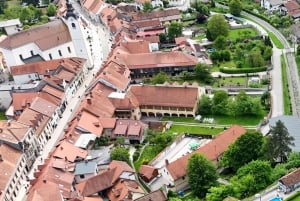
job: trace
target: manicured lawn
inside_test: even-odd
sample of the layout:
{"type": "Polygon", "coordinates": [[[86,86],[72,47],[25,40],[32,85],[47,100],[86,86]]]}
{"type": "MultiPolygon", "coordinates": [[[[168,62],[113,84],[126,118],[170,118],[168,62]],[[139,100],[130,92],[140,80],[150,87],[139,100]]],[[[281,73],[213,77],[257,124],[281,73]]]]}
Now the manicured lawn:
{"type": "Polygon", "coordinates": [[[6,120],[5,113],[4,112],[0,112],[0,120],[6,120]]]}
{"type": "Polygon", "coordinates": [[[213,128],[205,127],[201,127],[201,124],[198,125],[200,126],[194,125],[172,125],[169,131],[173,132],[177,132],[179,134],[184,133],[197,134],[202,135],[200,134],[207,135],[216,135],[223,131],[225,129],[219,128],[213,128]]]}
{"type": "Polygon", "coordinates": [[[285,115],[290,115],[292,113],[291,108],[291,103],[289,94],[288,83],[287,77],[286,66],[285,60],[283,55],[281,56],[282,74],[282,79],[283,95],[284,112],[285,115]]]}
{"type": "Polygon", "coordinates": [[[268,34],[270,38],[273,42],[277,48],[282,49],[284,48],[283,44],[281,42],[272,32],[268,32],[268,34]]]}
{"type": "MultiPolygon", "coordinates": [[[[236,124],[248,126],[254,126],[258,124],[263,118],[263,115],[259,116],[254,116],[242,117],[238,117],[222,116],[208,116],[208,118],[214,118],[215,122],[213,123],[217,124],[224,125],[229,125],[236,124]]],[[[166,121],[183,122],[195,123],[199,121],[195,121],[194,118],[190,117],[189,118],[179,117],[163,117],[162,120],[165,121],[166,121]]],[[[199,124],[201,124],[200,122],[199,124]]],[[[212,125],[213,127],[213,124],[212,125]]]]}
{"type": "Polygon", "coordinates": [[[138,161],[134,162],[134,165],[137,171],[139,170],[139,168],[142,164],[146,164],[150,162],[156,155],[162,151],[162,150],[159,146],[153,145],[147,145],[144,149],[138,161]]]}
{"type": "Polygon", "coordinates": [[[233,60],[229,60],[231,61],[223,62],[222,62],[218,64],[214,64],[212,69],[210,70],[213,72],[217,72],[221,71],[219,69],[220,67],[235,68],[236,68],[236,65],[233,60]]]}
{"type": "Polygon", "coordinates": [[[202,42],[202,39],[206,38],[206,34],[205,33],[201,33],[191,39],[196,40],[199,42],[202,42]]]}
{"type": "Polygon", "coordinates": [[[230,30],[228,35],[227,38],[233,40],[244,38],[247,38],[252,37],[257,35],[257,33],[255,29],[253,28],[243,28],[241,29],[234,29],[230,30]]]}
{"type": "Polygon", "coordinates": [[[237,84],[242,85],[246,85],[247,79],[246,77],[224,77],[222,78],[218,78],[216,82],[214,83],[214,87],[218,87],[218,85],[239,85],[237,84]]]}

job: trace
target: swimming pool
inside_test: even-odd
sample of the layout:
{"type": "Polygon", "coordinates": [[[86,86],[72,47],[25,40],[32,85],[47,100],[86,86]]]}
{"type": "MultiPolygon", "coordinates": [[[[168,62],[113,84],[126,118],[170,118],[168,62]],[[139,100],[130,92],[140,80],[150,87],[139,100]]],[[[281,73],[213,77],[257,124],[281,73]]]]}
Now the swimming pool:
{"type": "Polygon", "coordinates": [[[269,200],[270,201],[281,201],[283,200],[279,197],[276,197],[269,200]]]}

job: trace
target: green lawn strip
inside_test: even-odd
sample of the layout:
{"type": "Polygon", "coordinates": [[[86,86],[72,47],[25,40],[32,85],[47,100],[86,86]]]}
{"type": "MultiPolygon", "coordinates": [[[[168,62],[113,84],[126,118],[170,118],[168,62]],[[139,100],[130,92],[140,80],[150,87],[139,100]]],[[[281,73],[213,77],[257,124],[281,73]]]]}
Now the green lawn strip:
{"type": "Polygon", "coordinates": [[[289,94],[288,83],[287,77],[286,66],[285,60],[283,55],[281,55],[281,62],[282,70],[281,68],[282,74],[282,80],[283,96],[284,112],[285,115],[287,115],[291,114],[291,106],[290,108],[291,103],[289,94]]]}
{"type": "Polygon", "coordinates": [[[286,199],[284,200],[287,201],[300,201],[300,192],[296,192],[296,193],[290,196],[286,199]]]}
{"type": "Polygon", "coordinates": [[[284,47],[280,40],[271,32],[268,32],[268,34],[270,38],[278,49],[283,49],[284,47]]]}
{"type": "Polygon", "coordinates": [[[9,0],[11,1],[7,1],[7,6],[10,7],[16,6],[20,6],[20,1],[16,0],[9,0]]]}
{"type": "Polygon", "coordinates": [[[135,169],[138,171],[140,166],[143,164],[145,164],[149,162],[158,154],[162,151],[161,147],[160,147],[156,145],[147,145],[143,150],[143,152],[142,152],[140,157],[138,161],[134,162],[135,169]]]}
{"type": "Polygon", "coordinates": [[[239,29],[231,29],[228,34],[227,39],[231,39],[233,40],[247,38],[252,37],[257,35],[257,33],[255,29],[253,28],[243,28],[239,29]]]}
{"type": "Polygon", "coordinates": [[[6,120],[5,112],[0,112],[0,120],[6,120]]]}
{"type": "Polygon", "coordinates": [[[300,74],[300,56],[295,56],[296,60],[297,67],[298,71],[298,74],[300,74]]]}
{"type": "Polygon", "coordinates": [[[187,132],[185,133],[204,135],[216,135],[223,131],[225,129],[221,128],[205,127],[201,127],[201,124],[197,125],[172,125],[170,129],[168,130],[174,133],[178,133],[179,134],[183,133],[187,132]]]}

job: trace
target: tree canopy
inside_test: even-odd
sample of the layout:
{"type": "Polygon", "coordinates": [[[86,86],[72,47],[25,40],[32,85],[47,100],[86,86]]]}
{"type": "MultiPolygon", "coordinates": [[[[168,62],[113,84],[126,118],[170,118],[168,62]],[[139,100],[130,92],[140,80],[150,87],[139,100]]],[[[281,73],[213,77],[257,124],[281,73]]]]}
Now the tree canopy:
{"type": "Polygon", "coordinates": [[[229,31],[229,26],[223,15],[219,14],[214,14],[216,15],[212,15],[208,21],[207,28],[207,38],[213,41],[219,36],[227,36],[229,31]]]}
{"type": "Polygon", "coordinates": [[[210,72],[209,68],[210,67],[205,64],[199,63],[195,66],[194,70],[196,78],[209,84],[210,83],[213,81],[213,78],[210,72]]]}
{"type": "Polygon", "coordinates": [[[152,81],[153,84],[162,84],[167,81],[169,80],[168,75],[164,72],[160,71],[162,72],[160,72],[157,74],[153,76],[152,81]]]}
{"type": "Polygon", "coordinates": [[[178,37],[182,35],[182,29],[183,31],[182,25],[176,22],[172,22],[168,27],[168,36],[169,40],[173,41],[176,37],[178,37]]]}
{"type": "Polygon", "coordinates": [[[242,10],[242,4],[240,0],[231,0],[229,4],[229,9],[231,14],[236,16],[240,16],[240,14],[242,10]]]}
{"type": "Polygon", "coordinates": [[[221,164],[224,166],[228,166],[233,168],[233,170],[237,170],[244,165],[252,161],[252,160],[256,160],[262,156],[262,149],[264,141],[263,138],[262,134],[257,132],[249,132],[249,131],[239,137],[234,143],[230,145],[226,151],[224,153],[221,160],[221,164]]]}
{"type": "Polygon", "coordinates": [[[56,11],[57,9],[55,5],[56,4],[50,3],[47,8],[47,14],[50,18],[50,16],[55,16],[56,15],[56,11]]]}
{"type": "Polygon", "coordinates": [[[151,2],[147,1],[143,4],[143,12],[148,13],[146,12],[151,12],[153,10],[153,6],[152,6],[151,2]]]}
{"type": "Polygon", "coordinates": [[[111,159],[114,160],[124,161],[128,163],[129,165],[130,163],[130,157],[128,149],[127,149],[123,147],[116,147],[112,150],[111,155],[111,159]]]}
{"type": "Polygon", "coordinates": [[[209,188],[215,184],[217,179],[217,175],[216,168],[213,163],[205,158],[202,154],[198,153],[192,155],[189,159],[187,169],[188,181],[191,189],[194,194],[199,197],[204,197],[209,188]]]}
{"type": "Polygon", "coordinates": [[[288,154],[292,151],[291,146],[294,146],[294,142],[293,144],[294,139],[289,133],[287,129],[282,121],[278,120],[275,126],[271,127],[270,133],[267,137],[266,146],[266,150],[267,158],[272,161],[277,161],[279,160],[281,162],[286,161],[288,154]]]}

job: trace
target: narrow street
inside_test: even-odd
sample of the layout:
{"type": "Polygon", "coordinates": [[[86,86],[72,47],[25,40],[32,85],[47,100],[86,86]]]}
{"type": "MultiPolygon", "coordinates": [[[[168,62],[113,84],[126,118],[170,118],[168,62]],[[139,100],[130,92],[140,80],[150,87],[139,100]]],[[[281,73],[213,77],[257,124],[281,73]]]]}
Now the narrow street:
{"type": "MultiPolygon", "coordinates": [[[[37,169],[38,165],[41,165],[48,156],[64,133],[64,130],[68,122],[76,111],[78,107],[85,92],[86,88],[91,82],[96,74],[102,66],[106,59],[110,51],[112,44],[110,40],[111,38],[109,30],[101,24],[96,24],[95,22],[91,22],[87,16],[80,15],[87,23],[88,21],[88,26],[84,33],[84,38],[92,34],[91,48],[90,53],[93,60],[93,64],[94,68],[88,72],[84,81],[68,104],[63,114],[63,118],[61,118],[52,134],[50,139],[45,146],[41,154],[36,160],[28,174],[29,179],[34,179],[33,174],[37,169]]],[[[16,200],[26,200],[26,195],[28,188],[29,182],[24,182],[24,183],[16,200]]],[[[77,13],[85,13],[79,9],[81,9],[80,5],[74,0],[73,0],[72,4],[77,13]]]]}

